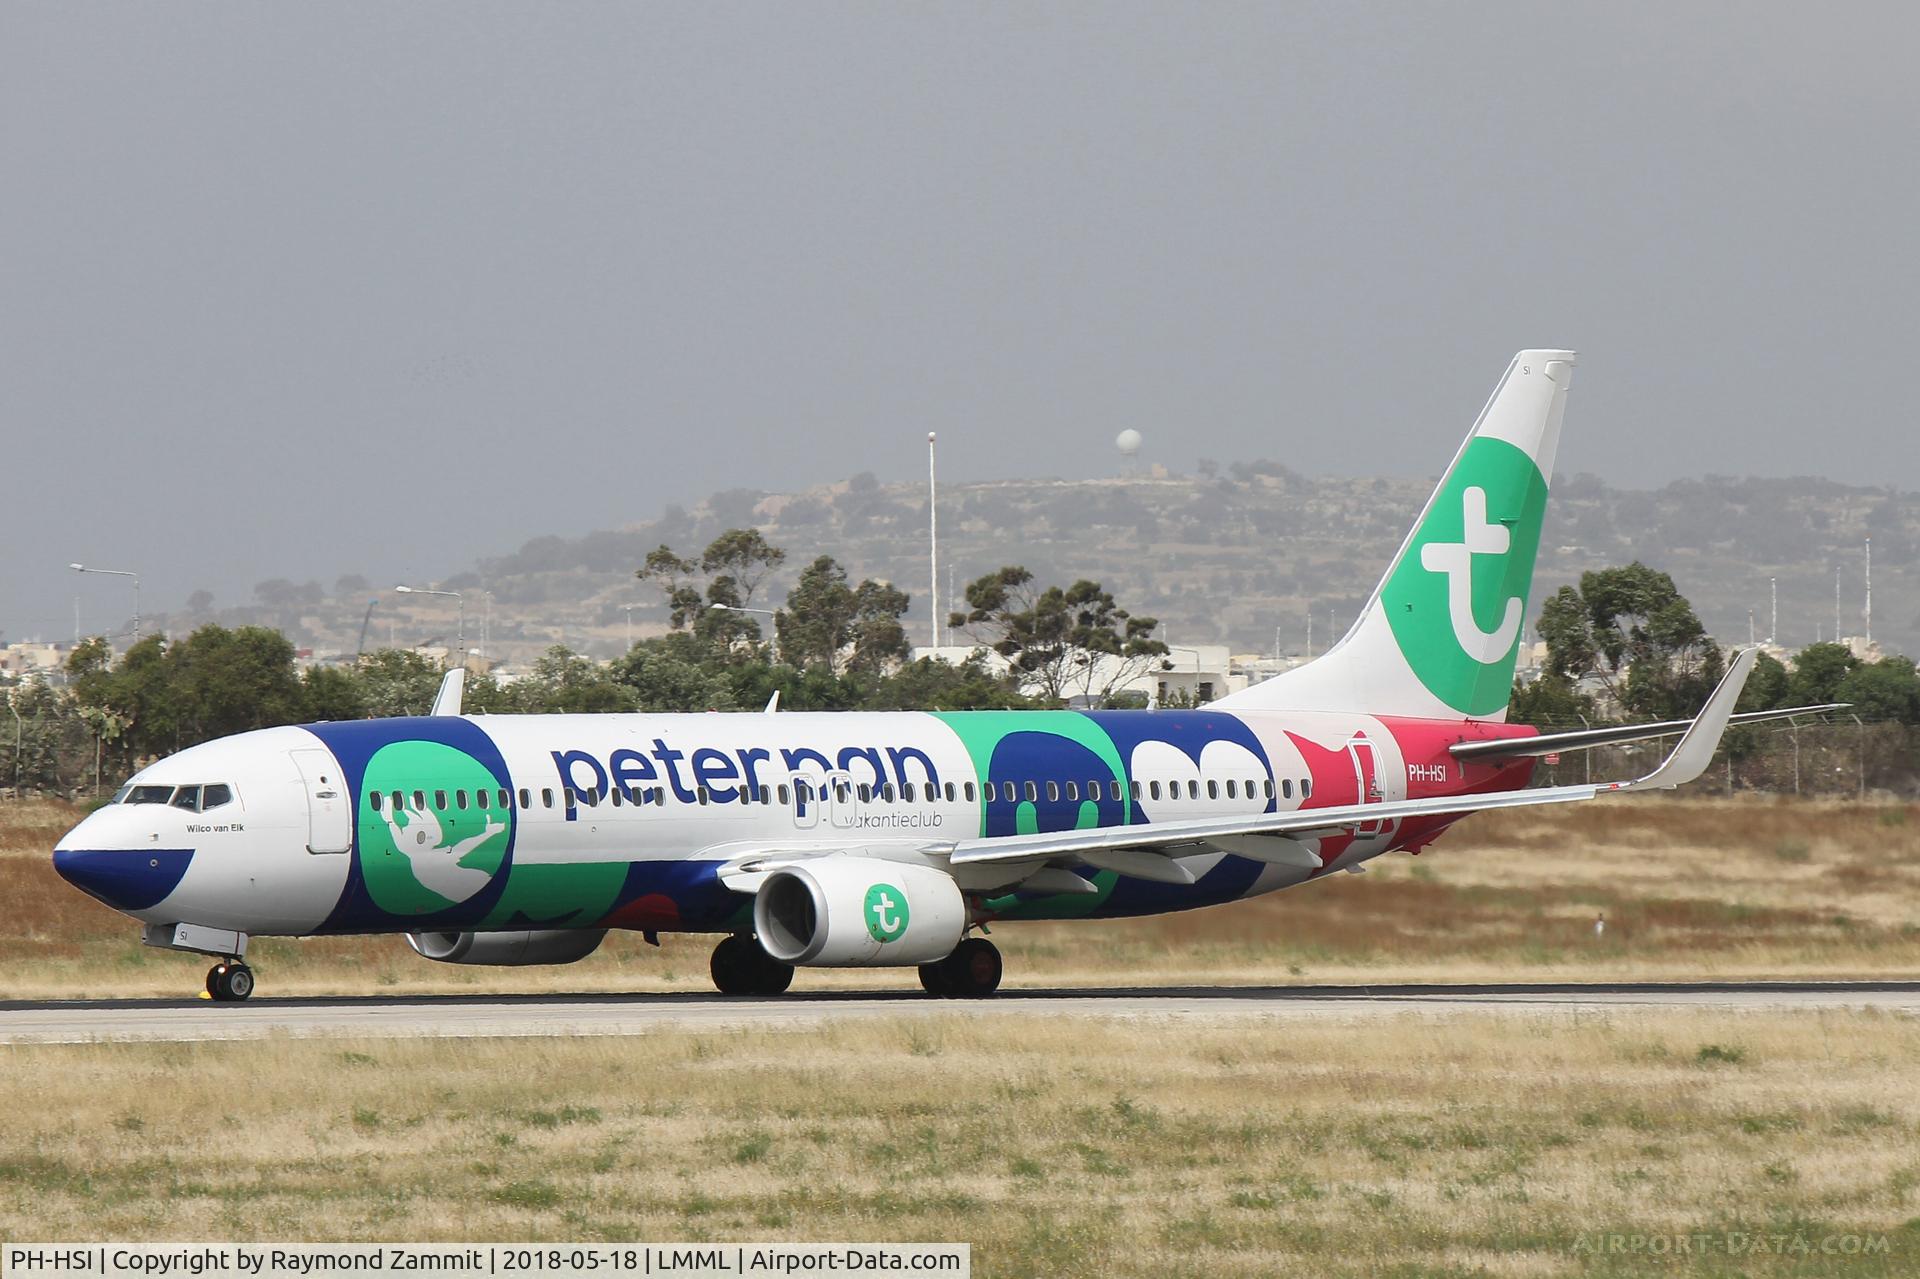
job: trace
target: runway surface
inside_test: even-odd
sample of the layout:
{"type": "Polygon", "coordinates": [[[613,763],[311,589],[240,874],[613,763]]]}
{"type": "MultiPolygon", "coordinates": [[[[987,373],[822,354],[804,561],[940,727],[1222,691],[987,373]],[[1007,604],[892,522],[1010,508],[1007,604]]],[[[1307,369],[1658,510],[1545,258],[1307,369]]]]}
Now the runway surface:
{"type": "Polygon", "coordinates": [[[256,998],[245,1004],[219,1005],[200,1000],[0,1001],[0,1043],[66,1043],[100,1041],[184,1041],[323,1036],[412,1037],[484,1037],[646,1034],[663,1030],[806,1029],[837,1021],[934,1015],[988,1018],[1075,1017],[1156,1022],[1481,1014],[1560,1015],[1654,1009],[1774,1010],[1866,1009],[1920,1015],[1920,982],[1729,982],[1721,983],[1569,983],[1008,990],[987,1001],[949,1001],[905,991],[800,993],[768,998],[699,994],[602,994],[389,996],[256,998]]]}

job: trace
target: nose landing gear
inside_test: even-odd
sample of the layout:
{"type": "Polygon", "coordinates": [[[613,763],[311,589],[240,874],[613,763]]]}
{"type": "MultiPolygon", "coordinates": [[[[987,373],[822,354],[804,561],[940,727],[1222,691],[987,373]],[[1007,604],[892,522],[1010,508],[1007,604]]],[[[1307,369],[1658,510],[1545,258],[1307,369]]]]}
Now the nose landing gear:
{"type": "Polygon", "coordinates": [[[238,959],[217,964],[209,970],[206,979],[206,990],[211,999],[218,1002],[237,1002],[246,1000],[254,991],[254,977],[250,967],[238,959]]]}

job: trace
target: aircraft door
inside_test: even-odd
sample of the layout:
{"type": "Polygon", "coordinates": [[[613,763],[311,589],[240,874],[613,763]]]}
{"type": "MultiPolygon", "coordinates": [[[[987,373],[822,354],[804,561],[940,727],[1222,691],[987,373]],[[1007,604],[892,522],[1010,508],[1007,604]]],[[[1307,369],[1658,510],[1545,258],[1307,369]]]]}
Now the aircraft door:
{"type": "Polygon", "coordinates": [[[830,798],[826,811],[830,823],[834,828],[847,829],[857,827],[860,807],[858,792],[849,772],[837,770],[827,775],[827,788],[830,798]]]}
{"type": "MultiPolygon", "coordinates": [[[[1357,800],[1362,805],[1383,802],[1384,796],[1378,770],[1378,760],[1374,745],[1363,733],[1357,733],[1347,742],[1347,750],[1355,772],[1357,800]]],[[[1361,824],[1355,828],[1355,839],[1369,838],[1380,834],[1384,826],[1384,822],[1374,821],[1361,824]]]]}
{"type": "Polygon", "coordinates": [[[338,764],[328,751],[320,749],[296,749],[290,753],[301,775],[308,816],[308,851],[315,854],[342,854],[350,851],[352,843],[352,808],[338,764]]]}
{"type": "Polygon", "coordinates": [[[820,824],[823,811],[829,802],[823,782],[811,774],[795,773],[789,778],[793,798],[792,817],[796,829],[805,830],[816,829],[820,824]]]}

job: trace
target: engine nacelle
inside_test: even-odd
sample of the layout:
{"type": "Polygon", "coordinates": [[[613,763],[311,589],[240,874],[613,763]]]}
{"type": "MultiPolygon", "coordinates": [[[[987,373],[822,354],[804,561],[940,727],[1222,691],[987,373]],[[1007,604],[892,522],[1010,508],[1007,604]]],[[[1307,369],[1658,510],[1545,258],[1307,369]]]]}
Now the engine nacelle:
{"type": "Polygon", "coordinates": [[[596,950],[606,935],[604,929],[487,932],[431,932],[406,934],[408,943],[421,956],[439,962],[470,965],[512,966],[573,963],[586,957],[596,950]]]}
{"type": "Polygon", "coordinates": [[[761,945],[774,958],[789,964],[809,966],[910,966],[945,958],[962,938],[968,910],[953,877],[937,869],[864,857],[837,855],[809,860],[771,872],[756,892],[754,925],[761,945]]]}

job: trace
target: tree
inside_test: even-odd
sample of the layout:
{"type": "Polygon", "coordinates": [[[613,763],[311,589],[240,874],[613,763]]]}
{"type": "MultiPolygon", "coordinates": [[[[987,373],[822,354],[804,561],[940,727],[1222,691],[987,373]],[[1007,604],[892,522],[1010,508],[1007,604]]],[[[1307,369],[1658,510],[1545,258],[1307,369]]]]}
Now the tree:
{"type": "Polygon", "coordinates": [[[976,653],[959,665],[932,658],[924,658],[903,666],[875,685],[861,701],[862,710],[958,710],[1028,708],[1035,703],[1020,692],[1016,679],[990,670],[983,655],[976,653]]]}
{"type": "Polygon", "coordinates": [[[637,642],[629,652],[612,664],[611,677],[631,691],[634,709],[652,712],[694,712],[735,709],[738,703],[723,659],[689,633],[682,632],[637,642]]]}
{"type": "Polygon", "coordinates": [[[758,530],[734,528],[724,531],[709,544],[698,560],[682,557],[664,543],[648,554],[636,577],[656,584],[666,597],[674,629],[687,629],[715,648],[732,649],[740,640],[757,641],[761,632],[750,614],[736,611],[749,605],[768,575],[785,559],[785,551],[768,543],[758,530]]]}
{"type": "Polygon", "coordinates": [[[1789,705],[1789,673],[1783,664],[1763,650],[1758,655],[1735,708],[1737,712],[1761,711],[1789,705]]]}
{"type": "Polygon", "coordinates": [[[1530,724],[1542,729],[1561,729],[1580,724],[1583,720],[1593,722],[1599,718],[1591,696],[1580,692],[1565,676],[1549,671],[1530,683],[1516,680],[1508,712],[1509,722],[1530,724]]]}
{"type": "Polygon", "coordinates": [[[856,588],[848,585],[846,569],[831,557],[822,555],[803,570],[783,609],[776,617],[777,655],[782,662],[804,668],[817,668],[838,676],[844,669],[874,675],[905,659],[910,649],[901,619],[910,604],[909,595],[887,583],[864,579],[856,588]]]}
{"type": "Polygon", "coordinates": [[[963,629],[1003,655],[1050,704],[1058,704],[1071,695],[1102,702],[1116,690],[1143,674],[1170,649],[1150,635],[1159,623],[1151,617],[1135,617],[1117,605],[1111,593],[1086,578],[1068,588],[1036,589],[1032,572],[1021,566],[1006,566],[969,584],[965,594],[970,611],[953,613],[949,624],[963,629]]]}
{"type": "Polygon", "coordinates": [[[439,663],[410,650],[380,649],[360,657],[355,676],[365,714],[374,717],[424,715],[429,711],[444,675],[439,663]]]}
{"type": "Polygon", "coordinates": [[[302,716],[307,722],[352,720],[366,717],[367,709],[360,681],[354,671],[335,666],[313,666],[306,670],[301,678],[302,716]]]}
{"type": "Polygon", "coordinates": [[[1724,663],[1719,649],[1669,575],[1638,563],[1583,573],[1578,589],[1564,586],[1544,603],[1536,628],[1548,645],[1547,673],[1573,686],[1588,676],[1596,677],[1619,706],[1642,717],[1663,719],[1695,714],[1722,673],[1724,663]]]}
{"type": "Polygon", "coordinates": [[[1841,685],[1860,663],[1843,644],[1827,642],[1808,645],[1796,655],[1788,686],[1789,698],[1793,704],[1804,705],[1821,704],[1844,700],[1840,694],[1841,685]]]}
{"type": "Polygon", "coordinates": [[[1834,700],[1850,703],[1852,712],[1864,721],[1896,720],[1909,725],[1920,723],[1920,678],[1913,660],[1903,656],[1890,656],[1879,662],[1858,664],[1837,684],[1834,700]]]}
{"type": "Polygon", "coordinates": [[[528,674],[505,689],[501,696],[505,709],[527,713],[597,713],[637,710],[637,698],[632,688],[619,680],[611,670],[558,644],[534,662],[528,674]]]}

